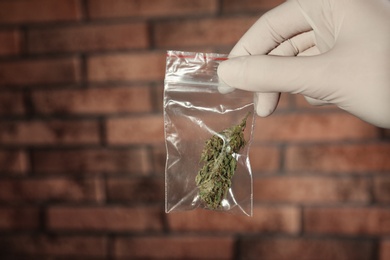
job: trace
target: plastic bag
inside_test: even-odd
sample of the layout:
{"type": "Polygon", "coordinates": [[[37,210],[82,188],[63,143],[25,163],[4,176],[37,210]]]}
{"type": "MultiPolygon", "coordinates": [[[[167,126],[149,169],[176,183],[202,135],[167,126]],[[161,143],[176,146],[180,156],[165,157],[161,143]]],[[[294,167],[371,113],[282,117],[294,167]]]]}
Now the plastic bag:
{"type": "Polygon", "coordinates": [[[164,115],[165,141],[167,154],[165,172],[165,207],[167,213],[178,210],[190,210],[200,208],[230,212],[236,214],[252,215],[253,200],[252,195],[252,173],[248,154],[254,127],[254,117],[253,94],[245,91],[236,90],[228,94],[219,94],[218,89],[218,83],[217,68],[220,62],[227,59],[227,55],[210,53],[197,53],[174,51],[168,51],[164,87],[164,115]],[[229,133],[233,133],[231,129],[235,129],[236,149],[232,143],[229,133]],[[246,141],[239,140],[239,132],[246,141]]]}

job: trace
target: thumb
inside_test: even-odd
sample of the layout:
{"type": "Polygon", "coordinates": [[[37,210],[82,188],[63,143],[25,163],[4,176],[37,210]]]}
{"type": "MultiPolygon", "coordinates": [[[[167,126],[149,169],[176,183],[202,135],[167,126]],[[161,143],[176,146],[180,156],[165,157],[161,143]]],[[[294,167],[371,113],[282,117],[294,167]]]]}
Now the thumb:
{"type": "Polygon", "coordinates": [[[330,67],[331,62],[327,62],[324,54],[321,55],[306,57],[288,57],[282,56],[260,55],[243,56],[230,59],[221,63],[218,69],[218,76],[222,81],[231,87],[254,92],[270,93],[279,92],[299,93],[315,99],[324,99],[331,90],[327,84],[327,80],[331,80],[327,72],[327,67],[330,67]],[[323,93],[324,90],[328,93],[323,93]]]}

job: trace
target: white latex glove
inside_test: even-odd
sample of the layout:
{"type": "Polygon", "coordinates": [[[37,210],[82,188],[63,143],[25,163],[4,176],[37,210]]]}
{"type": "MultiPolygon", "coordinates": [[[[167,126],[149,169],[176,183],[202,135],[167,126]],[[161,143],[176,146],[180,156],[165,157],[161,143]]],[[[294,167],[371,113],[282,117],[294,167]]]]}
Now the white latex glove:
{"type": "Polygon", "coordinates": [[[229,86],[219,86],[222,93],[231,91],[235,88],[256,92],[255,100],[257,115],[268,116],[275,110],[279,99],[279,92],[299,93],[304,95],[309,103],[316,105],[333,104],[370,123],[380,127],[390,128],[390,0],[290,0],[263,15],[240,40],[229,54],[231,58],[220,65],[218,70],[219,78],[229,86]]]}

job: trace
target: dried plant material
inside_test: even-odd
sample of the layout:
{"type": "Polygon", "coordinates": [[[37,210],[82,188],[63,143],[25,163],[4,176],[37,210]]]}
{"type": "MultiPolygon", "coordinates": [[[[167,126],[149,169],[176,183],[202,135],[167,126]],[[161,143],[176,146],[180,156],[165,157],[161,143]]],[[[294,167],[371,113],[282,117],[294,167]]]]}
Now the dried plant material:
{"type": "Polygon", "coordinates": [[[250,113],[248,113],[243,119],[241,123],[228,128],[217,134],[213,135],[210,139],[205,142],[205,146],[201,155],[200,161],[205,163],[199,171],[195,179],[197,185],[199,189],[199,196],[208,209],[221,209],[223,199],[226,198],[228,192],[231,186],[234,173],[237,167],[237,161],[236,156],[239,152],[246,144],[244,137],[244,132],[247,119],[250,113]]]}
{"type": "Polygon", "coordinates": [[[249,152],[255,124],[253,93],[237,89],[231,93],[223,94],[219,92],[220,81],[217,72],[218,66],[229,57],[225,54],[185,52],[179,51],[167,51],[166,68],[164,84],[164,127],[166,152],[165,179],[165,209],[167,213],[178,211],[194,210],[200,208],[220,211],[240,215],[252,216],[253,210],[253,182],[249,156],[249,152]]]}

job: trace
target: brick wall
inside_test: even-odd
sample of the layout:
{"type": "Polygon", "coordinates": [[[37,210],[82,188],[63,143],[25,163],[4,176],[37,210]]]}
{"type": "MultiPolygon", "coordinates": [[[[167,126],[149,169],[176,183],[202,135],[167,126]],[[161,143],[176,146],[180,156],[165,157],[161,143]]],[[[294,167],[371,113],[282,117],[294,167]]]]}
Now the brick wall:
{"type": "Polygon", "coordinates": [[[333,107],[314,108],[308,105],[300,95],[283,95],[278,109],[274,115],[265,119],[258,118],[251,158],[254,174],[254,218],[248,218],[199,210],[165,215],[163,207],[165,150],[163,132],[162,101],[165,54],[166,49],[212,52],[227,52],[260,14],[282,2],[278,0],[60,0],[0,0],[0,259],[7,259],[175,259],[361,259],[384,260],[390,258],[390,132],[369,125],[333,107]]]}

